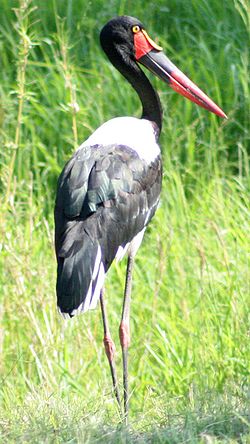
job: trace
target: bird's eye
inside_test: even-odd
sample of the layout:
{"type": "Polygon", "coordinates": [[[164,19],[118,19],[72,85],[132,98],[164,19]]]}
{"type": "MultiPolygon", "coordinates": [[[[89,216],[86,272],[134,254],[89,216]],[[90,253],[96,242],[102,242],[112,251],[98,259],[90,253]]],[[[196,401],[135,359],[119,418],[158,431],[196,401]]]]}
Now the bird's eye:
{"type": "Polygon", "coordinates": [[[136,25],[132,27],[132,32],[134,33],[138,33],[140,30],[140,26],[136,25]]]}

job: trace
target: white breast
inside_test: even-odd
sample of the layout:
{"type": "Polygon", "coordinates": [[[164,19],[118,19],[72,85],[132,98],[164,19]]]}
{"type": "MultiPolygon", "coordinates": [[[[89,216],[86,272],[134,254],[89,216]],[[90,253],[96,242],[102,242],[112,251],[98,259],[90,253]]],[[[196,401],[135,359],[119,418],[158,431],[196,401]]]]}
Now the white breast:
{"type": "Polygon", "coordinates": [[[109,120],[98,128],[79,148],[86,146],[115,144],[120,145],[126,145],[138,153],[139,157],[149,163],[151,163],[160,153],[160,148],[156,141],[155,129],[154,128],[153,123],[145,119],[139,119],[132,117],[120,117],[109,120]]]}

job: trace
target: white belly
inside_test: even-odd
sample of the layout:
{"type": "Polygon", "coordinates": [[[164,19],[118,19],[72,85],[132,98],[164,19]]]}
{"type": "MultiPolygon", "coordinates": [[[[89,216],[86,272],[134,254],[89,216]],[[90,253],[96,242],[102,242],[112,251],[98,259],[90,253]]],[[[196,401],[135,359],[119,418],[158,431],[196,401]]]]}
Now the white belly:
{"type": "Polygon", "coordinates": [[[84,146],[103,145],[115,144],[120,145],[124,145],[129,147],[138,153],[139,157],[149,163],[151,163],[160,153],[160,149],[156,139],[155,129],[153,123],[148,120],[131,117],[120,117],[109,120],[98,128],[79,148],[84,146]]]}

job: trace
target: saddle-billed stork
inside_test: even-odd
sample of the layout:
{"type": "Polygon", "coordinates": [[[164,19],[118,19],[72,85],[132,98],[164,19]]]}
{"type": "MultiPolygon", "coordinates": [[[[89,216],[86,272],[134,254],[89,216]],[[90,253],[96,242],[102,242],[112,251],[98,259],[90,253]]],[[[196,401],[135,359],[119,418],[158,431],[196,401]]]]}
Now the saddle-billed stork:
{"type": "Polygon", "coordinates": [[[139,66],[138,62],[162,79],[173,89],[197,104],[221,117],[226,117],[225,113],[179,70],[162,52],[162,48],[149,37],[143,25],[138,19],[127,16],[118,16],[109,21],[103,28],[100,34],[100,43],[109,60],[121,73],[137,92],[142,104],[142,118],[118,117],[110,120],[102,125],[80,146],[64,168],[59,178],[57,192],[55,210],[55,241],[58,266],[57,275],[57,288],[58,306],[64,317],[70,317],[96,307],[97,303],[100,299],[104,330],[104,344],[111,371],[115,395],[120,406],[120,399],[114,362],[115,346],[110,334],[105,307],[103,290],[105,275],[115,258],[119,260],[127,253],[128,257],[122,316],[119,331],[123,360],[124,416],[126,424],[128,415],[128,378],[127,357],[130,339],[129,326],[129,316],[133,265],[135,255],[143,237],[146,227],[154,215],[159,201],[162,177],[162,160],[158,142],[162,125],[162,111],[159,97],[146,76],[139,66]]]}

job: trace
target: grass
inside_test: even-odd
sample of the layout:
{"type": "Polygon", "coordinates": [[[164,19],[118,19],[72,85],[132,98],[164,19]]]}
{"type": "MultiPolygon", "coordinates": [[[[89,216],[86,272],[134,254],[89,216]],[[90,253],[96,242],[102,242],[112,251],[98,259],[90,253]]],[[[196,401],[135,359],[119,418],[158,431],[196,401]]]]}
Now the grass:
{"type": "MultiPolygon", "coordinates": [[[[3,442],[70,442],[249,443],[249,296],[250,292],[249,253],[249,58],[250,16],[247,2],[236,0],[219,3],[214,0],[168,1],[159,0],[157,4],[114,0],[110,2],[22,0],[18,1],[2,0],[0,20],[0,136],[1,140],[0,167],[1,212],[0,217],[0,286],[1,290],[0,331],[0,435],[3,442]],[[129,86],[109,64],[100,50],[98,36],[101,26],[116,13],[134,15],[144,21],[152,38],[157,36],[169,57],[214,99],[229,114],[229,120],[223,121],[181,98],[155,78],[154,83],[160,93],[165,115],[161,141],[164,163],[164,179],[161,203],[154,220],[149,227],[136,261],[131,319],[132,341],[130,352],[131,417],[129,429],[122,428],[110,387],[110,374],[103,350],[100,310],[92,311],[67,323],[58,316],[55,305],[55,260],[53,246],[53,205],[58,174],[75,147],[104,121],[117,115],[140,115],[140,106],[129,86]]],[[[107,279],[107,303],[113,334],[117,344],[125,265],[113,264],[107,279]]],[[[117,349],[120,380],[121,355],[117,349]]]]}

